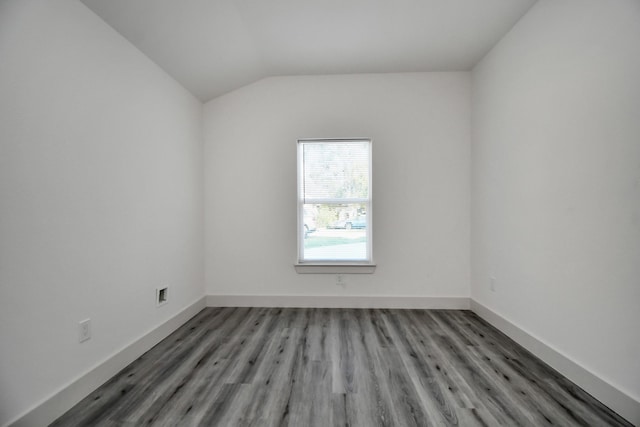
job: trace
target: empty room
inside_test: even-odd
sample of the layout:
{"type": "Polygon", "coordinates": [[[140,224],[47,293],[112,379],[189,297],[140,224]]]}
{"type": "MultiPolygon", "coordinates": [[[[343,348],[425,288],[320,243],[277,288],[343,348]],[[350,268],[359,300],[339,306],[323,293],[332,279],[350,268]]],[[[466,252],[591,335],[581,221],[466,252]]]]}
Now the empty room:
{"type": "Polygon", "coordinates": [[[0,0],[0,427],[17,426],[640,426],[640,0],[180,0],[0,0]]]}

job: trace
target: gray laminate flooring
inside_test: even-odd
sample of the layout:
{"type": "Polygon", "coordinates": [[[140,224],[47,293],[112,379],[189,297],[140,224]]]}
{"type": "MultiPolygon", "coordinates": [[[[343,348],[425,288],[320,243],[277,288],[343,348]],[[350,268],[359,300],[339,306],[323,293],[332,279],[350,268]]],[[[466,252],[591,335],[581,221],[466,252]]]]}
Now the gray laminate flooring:
{"type": "Polygon", "coordinates": [[[629,425],[620,417],[470,311],[428,310],[251,308],[207,308],[82,401],[55,422],[54,426],[402,426],[519,426],[586,426],[629,425]]]}

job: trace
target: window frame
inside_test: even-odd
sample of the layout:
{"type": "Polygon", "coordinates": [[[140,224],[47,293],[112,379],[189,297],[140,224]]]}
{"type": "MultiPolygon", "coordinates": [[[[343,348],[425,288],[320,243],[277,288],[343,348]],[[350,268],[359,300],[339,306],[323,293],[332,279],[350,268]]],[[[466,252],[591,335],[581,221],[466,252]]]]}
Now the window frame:
{"type": "Polygon", "coordinates": [[[373,149],[373,142],[371,138],[302,138],[297,140],[297,175],[296,192],[297,214],[297,230],[296,234],[297,244],[297,261],[294,267],[298,273],[345,273],[349,274],[356,273],[374,273],[376,265],[373,260],[373,198],[372,181],[373,173],[372,169],[373,163],[372,155],[373,149]],[[342,198],[338,199],[332,198],[305,199],[303,186],[304,182],[303,147],[305,143],[338,143],[363,142],[368,143],[368,186],[368,198],[342,198]],[[367,260],[342,260],[338,259],[304,260],[304,204],[355,204],[366,204],[367,225],[366,230],[366,248],[367,260]]]}

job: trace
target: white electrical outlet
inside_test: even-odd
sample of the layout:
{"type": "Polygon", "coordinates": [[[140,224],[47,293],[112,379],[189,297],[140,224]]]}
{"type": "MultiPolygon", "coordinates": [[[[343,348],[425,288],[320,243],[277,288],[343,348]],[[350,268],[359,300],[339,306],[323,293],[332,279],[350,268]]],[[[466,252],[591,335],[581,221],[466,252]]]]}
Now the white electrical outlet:
{"type": "Polygon", "coordinates": [[[90,339],[91,337],[91,319],[86,319],[84,320],[79,322],[78,325],[79,342],[81,343],[90,339]]]}
{"type": "Polygon", "coordinates": [[[337,286],[346,287],[346,282],[343,274],[337,274],[336,277],[336,284],[337,286]]]}
{"type": "Polygon", "coordinates": [[[496,292],[496,278],[494,276],[490,276],[490,289],[492,292],[496,292]]]}

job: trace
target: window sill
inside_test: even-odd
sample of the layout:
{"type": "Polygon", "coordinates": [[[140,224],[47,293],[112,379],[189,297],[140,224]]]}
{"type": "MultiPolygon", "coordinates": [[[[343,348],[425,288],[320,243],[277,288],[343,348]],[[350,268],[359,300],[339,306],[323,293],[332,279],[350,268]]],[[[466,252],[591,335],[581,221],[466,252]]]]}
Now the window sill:
{"type": "Polygon", "coordinates": [[[312,263],[299,263],[294,265],[295,269],[298,274],[371,274],[375,272],[376,266],[375,264],[346,263],[342,264],[312,263]]]}

